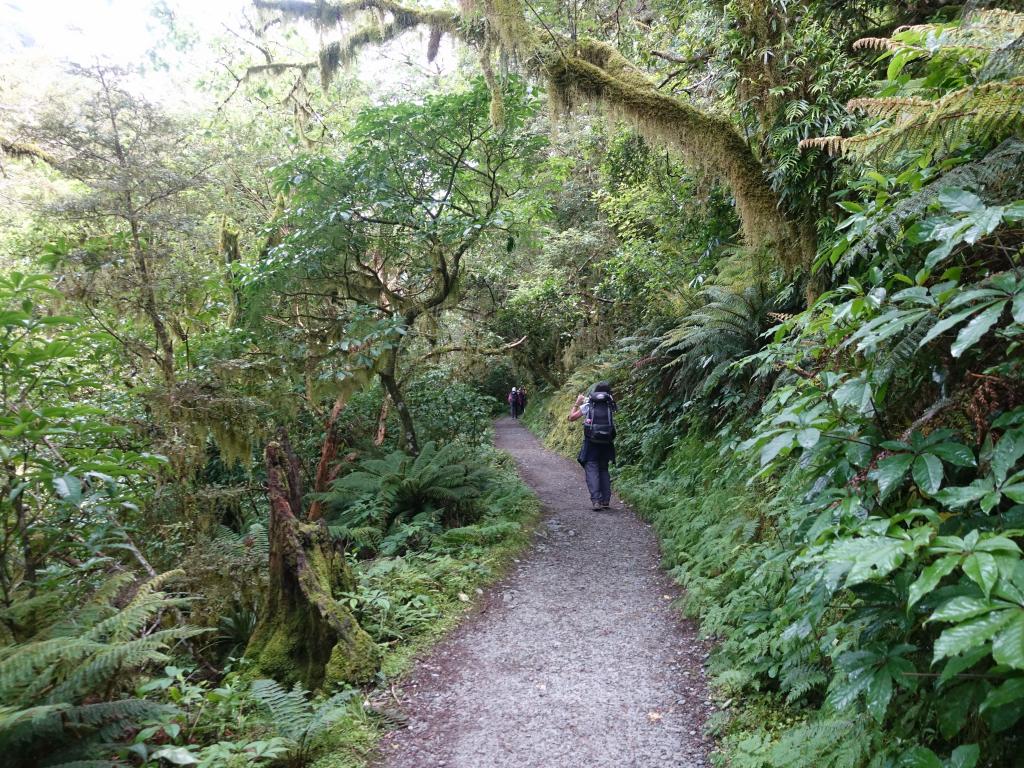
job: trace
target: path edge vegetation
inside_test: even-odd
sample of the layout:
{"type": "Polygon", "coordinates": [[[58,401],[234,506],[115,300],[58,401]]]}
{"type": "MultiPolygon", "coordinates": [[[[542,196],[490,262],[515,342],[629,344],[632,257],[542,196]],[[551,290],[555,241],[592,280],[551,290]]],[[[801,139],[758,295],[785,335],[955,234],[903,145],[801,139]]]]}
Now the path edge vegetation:
{"type": "Polygon", "coordinates": [[[689,609],[718,644],[709,666],[726,712],[713,724],[728,768],[973,768],[1013,766],[1024,744],[1024,178],[1024,17],[1017,3],[734,0],[709,8],[687,1],[603,16],[579,5],[537,8],[528,0],[487,0],[442,13],[385,0],[259,2],[267,16],[250,23],[215,116],[172,115],[127,87],[128,72],[103,65],[71,68],[83,98],[33,104],[23,125],[0,112],[1,170],[44,192],[47,203],[0,230],[11,268],[0,278],[0,553],[0,751],[23,765],[91,757],[140,764],[256,765],[358,760],[389,711],[365,707],[360,687],[309,693],[326,678],[368,681],[378,661],[368,645],[415,645],[483,574],[473,558],[521,535],[521,524],[489,513],[530,506],[506,461],[481,445],[492,411],[512,383],[530,385],[532,418],[549,416],[547,442],[571,456],[578,436],[564,420],[568,398],[600,378],[610,379],[622,401],[619,488],[654,525],[689,609]],[[451,37],[478,53],[480,78],[420,99],[353,110],[338,98],[355,55],[418,27],[426,31],[428,59],[451,37]],[[297,18],[314,21],[318,50],[307,62],[278,58],[268,36],[297,18]],[[319,643],[284,643],[275,602],[297,609],[319,643]],[[301,461],[257,460],[288,434],[301,461]],[[557,394],[547,405],[535,395],[541,381],[557,394]],[[553,106],[549,121],[537,107],[543,90],[553,106]]]}

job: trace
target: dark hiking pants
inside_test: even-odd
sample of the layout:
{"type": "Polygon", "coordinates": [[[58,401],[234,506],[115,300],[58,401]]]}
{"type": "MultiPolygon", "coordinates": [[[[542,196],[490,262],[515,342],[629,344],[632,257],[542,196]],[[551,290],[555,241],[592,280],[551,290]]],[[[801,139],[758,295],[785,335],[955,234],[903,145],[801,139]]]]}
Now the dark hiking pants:
{"type": "Polygon", "coordinates": [[[587,461],[584,465],[587,485],[592,503],[610,504],[611,494],[611,484],[608,461],[587,461]]]}

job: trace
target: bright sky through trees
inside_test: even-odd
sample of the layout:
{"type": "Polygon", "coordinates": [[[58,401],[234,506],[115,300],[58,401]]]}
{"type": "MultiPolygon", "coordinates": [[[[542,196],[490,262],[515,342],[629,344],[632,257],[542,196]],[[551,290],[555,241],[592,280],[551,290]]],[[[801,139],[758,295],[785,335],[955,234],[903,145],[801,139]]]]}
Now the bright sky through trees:
{"type": "Polygon", "coordinates": [[[0,5],[0,41],[5,49],[14,53],[29,54],[36,53],[74,61],[84,61],[103,56],[118,64],[136,62],[166,34],[166,28],[154,19],[153,11],[158,8],[165,9],[201,33],[216,33],[222,24],[233,19],[246,4],[243,0],[4,0],[0,5]]]}
{"type": "MultiPolygon", "coordinates": [[[[0,65],[32,63],[39,87],[45,87],[67,63],[88,65],[99,60],[118,65],[147,65],[148,72],[145,77],[150,94],[165,100],[187,96],[198,77],[221,71],[217,62],[224,52],[218,38],[240,51],[254,52],[237,33],[245,27],[243,13],[254,19],[256,15],[249,0],[0,0],[0,65]]],[[[436,61],[428,67],[425,60],[426,40],[422,32],[413,32],[382,48],[364,52],[359,61],[359,77],[372,89],[382,93],[407,91],[416,82],[453,71],[456,55],[450,40],[443,40],[436,61]]],[[[311,43],[310,51],[316,51],[316,43],[311,43]]]]}

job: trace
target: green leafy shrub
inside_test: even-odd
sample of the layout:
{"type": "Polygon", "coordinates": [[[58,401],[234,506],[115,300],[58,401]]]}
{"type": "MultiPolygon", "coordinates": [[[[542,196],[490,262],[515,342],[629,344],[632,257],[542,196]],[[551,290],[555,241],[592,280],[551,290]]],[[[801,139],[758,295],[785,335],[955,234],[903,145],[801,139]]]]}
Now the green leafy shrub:
{"type": "Polygon", "coordinates": [[[424,442],[443,444],[459,440],[471,445],[481,445],[489,442],[491,437],[490,421],[496,406],[495,399],[482,393],[471,385],[453,378],[448,370],[437,368],[417,377],[408,387],[406,398],[415,419],[418,433],[424,442]]]}
{"type": "Polygon", "coordinates": [[[332,508],[331,523],[338,535],[373,546],[385,554],[395,554],[430,539],[445,527],[454,527],[478,518],[481,512],[478,503],[492,479],[492,472],[471,450],[455,442],[438,449],[435,443],[427,443],[416,457],[397,451],[383,458],[363,460],[354,471],[337,480],[323,498],[332,508]]]}

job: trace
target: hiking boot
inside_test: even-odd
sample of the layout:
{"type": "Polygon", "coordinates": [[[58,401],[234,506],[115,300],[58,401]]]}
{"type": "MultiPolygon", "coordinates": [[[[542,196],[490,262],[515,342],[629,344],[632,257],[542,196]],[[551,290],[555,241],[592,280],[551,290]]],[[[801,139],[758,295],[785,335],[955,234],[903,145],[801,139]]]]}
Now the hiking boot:
{"type": "Polygon", "coordinates": [[[595,511],[599,511],[603,508],[601,503],[596,501],[592,502],[592,509],[595,511]]]}
{"type": "Polygon", "coordinates": [[[603,509],[608,510],[606,509],[611,509],[611,505],[610,501],[605,501],[607,502],[602,502],[601,507],[603,509]]]}

